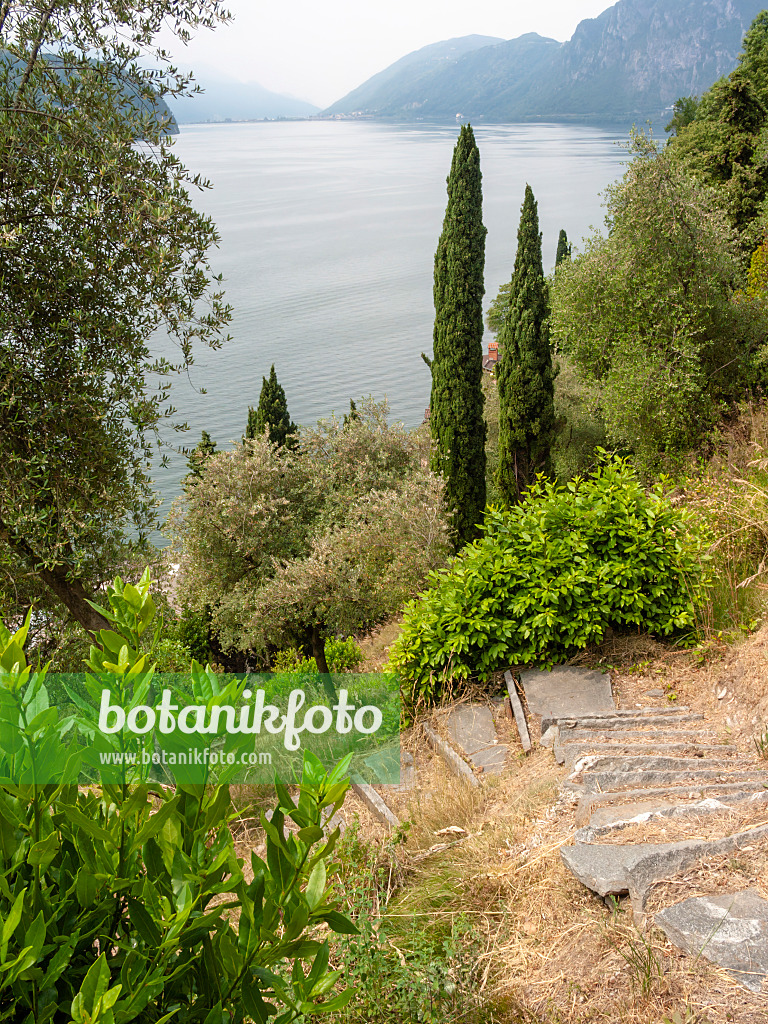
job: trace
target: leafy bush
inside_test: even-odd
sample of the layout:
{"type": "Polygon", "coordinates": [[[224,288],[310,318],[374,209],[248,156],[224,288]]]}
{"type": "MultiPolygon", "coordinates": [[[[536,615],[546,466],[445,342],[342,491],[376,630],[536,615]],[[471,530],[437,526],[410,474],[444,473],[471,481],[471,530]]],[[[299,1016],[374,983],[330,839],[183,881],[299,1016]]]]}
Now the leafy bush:
{"type": "Polygon", "coordinates": [[[407,606],[401,632],[392,649],[391,662],[411,689],[411,699],[431,698],[444,681],[474,677],[486,681],[490,674],[511,664],[549,663],[601,639],[608,627],[632,627],[664,635],[691,629],[707,583],[702,570],[702,539],[692,527],[692,514],[671,504],[660,483],[647,493],[625,461],[616,458],[600,467],[592,480],[574,480],[565,487],[540,480],[512,511],[488,510],[482,538],[461,552],[446,569],[430,574],[431,588],[407,606]]]}
{"type": "MultiPolygon", "coordinates": [[[[147,767],[122,765],[101,789],[77,787],[80,760],[100,749],[127,750],[126,742],[151,743],[145,735],[95,734],[92,723],[99,713],[73,690],[70,695],[80,711],[79,718],[62,720],[49,702],[44,669],[33,672],[23,651],[31,617],[13,636],[0,626],[0,1020],[116,1024],[173,1021],[217,1023],[251,1021],[287,1024],[303,1015],[343,1008],[353,991],[328,997],[341,973],[328,970],[329,942],[305,938],[306,929],[325,923],[335,932],[355,932],[353,924],[337,911],[327,885],[328,865],[339,831],[325,837],[321,822],[341,806],[348,786],[344,761],[329,774],[307,753],[297,803],[283,785],[277,785],[278,806],[269,820],[260,818],[266,833],[266,861],[251,853],[250,882],[235,852],[229,824],[233,817],[228,786],[177,784],[174,791],[151,782],[147,767]],[[50,785],[51,763],[67,740],[66,765],[61,781],[50,785]],[[300,827],[296,833],[284,834],[287,816],[300,827]],[[76,730],[92,741],[85,749],[78,744],[76,730]]],[[[117,686],[126,701],[143,702],[154,672],[138,649],[155,615],[147,573],[137,588],[116,580],[103,613],[112,623],[91,649],[88,693],[117,686]]],[[[194,697],[208,709],[231,693],[220,688],[217,675],[193,665],[194,697]]]]}
{"type": "MultiPolygon", "coordinates": [[[[324,646],[326,659],[330,673],[351,672],[358,668],[363,660],[363,651],[352,636],[345,639],[332,637],[327,639],[324,646]]],[[[272,670],[281,673],[293,673],[305,675],[313,675],[318,671],[314,658],[305,658],[294,647],[278,651],[272,660],[272,670]]]]}

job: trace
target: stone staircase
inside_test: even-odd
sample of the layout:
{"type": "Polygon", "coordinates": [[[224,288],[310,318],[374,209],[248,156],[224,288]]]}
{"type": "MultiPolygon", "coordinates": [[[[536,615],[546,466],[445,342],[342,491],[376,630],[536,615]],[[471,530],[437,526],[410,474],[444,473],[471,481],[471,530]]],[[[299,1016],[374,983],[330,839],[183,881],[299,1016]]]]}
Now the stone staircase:
{"type": "MultiPolygon", "coordinates": [[[[764,851],[768,876],[768,764],[726,742],[705,715],[685,707],[660,706],[616,709],[608,674],[564,666],[551,672],[525,671],[520,680],[530,718],[540,724],[541,744],[552,748],[555,759],[567,769],[561,792],[574,809],[573,843],[560,848],[563,862],[578,880],[608,903],[628,896],[637,927],[659,926],[673,943],[693,956],[712,960],[753,993],[768,996],[768,903],[756,888],[718,890],[707,895],[668,900],[661,908],[649,905],[660,884],[687,889],[686,873],[747,851],[764,851]]],[[[439,716],[439,731],[425,723],[422,736],[457,776],[476,787],[486,775],[510,769],[513,747],[497,738],[496,722],[505,711],[498,701],[495,710],[485,705],[458,705],[439,716]]],[[[368,794],[356,787],[374,814],[391,828],[399,823],[386,804],[387,786],[368,794]]],[[[406,768],[401,791],[415,785],[414,768],[406,768]]],[[[529,748],[528,732],[518,705],[523,749],[529,748]]],[[[519,699],[510,673],[507,680],[512,705],[519,699]]]]}
{"type": "Polygon", "coordinates": [[[546,741],[552,745],[555,758],[569,770],[562,790],[575,804],[575,832],[573,844],[560,849],[565,865],[585,886],[608,901],[628,895],[638,927],[659,926],[671,941],[695,957],[702,956],[724,968],[734,979],[755,993],[768,994],[768,905],[756,888],[689,898],[648,914],[648,900],[656,885],[681,879],[686,871],[728,854],[768,847],[768,772],[763,763],[722,741],[703,715],[684,708],[655,707],[551,716],[546,741]],[[665,834],[674,834],[676,841],[664,842],[665,834]]]}

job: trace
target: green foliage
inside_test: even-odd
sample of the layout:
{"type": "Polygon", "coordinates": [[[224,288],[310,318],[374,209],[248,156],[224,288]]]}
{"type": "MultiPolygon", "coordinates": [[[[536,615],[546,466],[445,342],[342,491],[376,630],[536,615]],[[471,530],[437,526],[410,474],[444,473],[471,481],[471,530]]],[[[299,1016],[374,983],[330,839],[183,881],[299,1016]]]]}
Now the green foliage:
{"type": "Polygon", "coordinates": [[[537,205],[531,187],[527,184],[518,232],[518,245],[510,291],[509,311],[499,336],[499,360],[496,371],[500,402],[498,485],[503,501],[509,504],[515,503],[540,472],[547,473],[550,468],[550,452],[555,432],[554,393],[554,372],[550,350],[548,320],[548,290],[543,271],[537,205]]]}
{"type": "Polygon", "coordinates": [[[424,430],[410,433],[387,422],[385,408],[367,400],[358,407],[357,418],[345,424],[334,417],[302,432],[298,448],[279,448],[262,435],[210,459],[204,478],[173,507],[170,523],[183,567],[179,580],[179,598],[197,612],[211,608],[211,629],[221,648],[252,652],[251,661],[267,666],[276,647],[304,648],[312,640],[314,655],[322,657],[322,636],[357,634],[392,614],[421,587],[428,571],[443,563],[450,546],[441,479],[427,468],[430,441],[424,430]]]}
{"type": "Polygon", "coordinates": [[[213,441],[207,431],[203,430],[201,433],[201,439],[196,448],[190,452],[187,462],[189,472],[185,480],[186,485],[194,485],[202,476],[205,464],[209,457],[216,453],[216,442],[213,441]]]}
{"type": "MultiPolygon", "coordinates": [[[[260,817],[266,836],[266,859],[251,854],[249,883],[235,851],[229,824],[234,817],[227,785],[177,785],[174,791],[149,783],[144,766],[124,767],[100,788],[77,788],[79,761],[109,741],[122,750],[148,742],[145,736],[95,736],[92,724],[98,709],[76,694],[77,720],[63,719],[49,704],[44,669],[32,672],[23,653],[30,618],[13,636],[0,623],[0,729],[7,758],[0,763],[0,1011],[1,1019],[110,1024],[243,1020],[286,1024],[306,1015],[342,1009],[353,990],[331,995],[341,972],[329,970],[329,942],[307,938],[307,931],[322,923],[337,933],[355,933],[354,925],[337,909],[328,881],[335,868],[330,862],[339,831],[325,837],[321,822],[341,807],[348,784],[344,761],[328,774],[311,754],[306,754],[297,803],[283,786],[277,785],[278,805],[270,818],[260,817]],[[41,784],[46,764],[65,741],[70,745],[66,768],[58,784],[41,784]],[[81,750],[73,736],[79,731],[92,742],[81,750]],[[286,817],[299,826],[298,832],[284,832],[286,817]]],[[[91,649],[88,694],[98,694],[103,685],[120,691],[127,704],[143,701],[152,673],[144,655],[135,656],[140,638],[154,623],[147,578],[137,588],[115,581],[102,612],[112,625],[91,649]]],[[[208,706],[231,693],[219,690],[215,675],[193,665],[194,695],[208,706]]]]}
{"type": "Polygon", "coordinates": [[[199,611],[195,611],[188,607],[184,607],[181,615],[175,626],[175,638],[190,652],[190,660],[195,660],[203,664],[212,660],[211,611],[208,606],[199,611]]]}
{"type": "Polygon", "coordinates": [[[665,132],[670,133],[673,137],[677,135],[695,119],[699,103],[698,97],[690,96],[678,98],[673,106],[673,115],[671,119],[665,127],[665,132]]]}
{"type": "Polygon", "coordinates": [[[325,641],[325,652],[329,667],[332,671],[338,673],[355,671],[363,662],[363,652],[353,637],[342,638],[338,637],[332,637],[325,641]]]}
{"type": "Polygon", "coordinates": [[[560,482],[566,482],[576,476],[589,476],[600,461],[599,451],[608,445],[605,426],[590,389],[582,382],[572,361],[566,356],[561,356],[555,386],[555,408],[557,432],[551,453],[553,474],[560,482]]]}
{"type": "Polygon", "coordinates": [[[571,254],[571,246],[568,242],[567,234],[564,229],[561,229],[558,238],[558,242],[556,254],[555,267],[556,268],[565,260],[570,258],[571,254]]]}
{"type": "Polygon", "coordinates": [[[488,328],[494,335],[498,335],[509,315],[510,300],[510,296],[512,285],[511,280],[501,285],[496,296],[492,301],[489,308],[486,319],[486,323],[488,328]]]}
{"type": "Polygon", "coordinates": [[[207,183],[189,174],[176,156],[157,116],[158,96],[181,93],[190,85],[153,41],[165,22],[173,35],[187,39],[195,29],[228,20],[223,8],[206,0],[84,4],[65,0],[50,5],[22,2],[0,6],[3,51],[0,57],[0,390],[0,560],[10,562],[11,578],[33,576],[36,598],[45,592],[60,617],[63,604],[87,629],[100,626],[86,600],[99,587],[104,566],[114,567],[126,542],[126,525],[141,536],[157,519],[149,472],[160,423],[170,415],[169,378],[191,365],[196,344],[220,347],[219,330],[230,318],[205,253],[219,239],[212,221],[197,211],[186,190],[207,183]],[[166,330],[179,346],[179,361],[155,360],[149,341],[158,329],[166,330]],[[159,387],[146,387],[151,373],[159,387]]]}
{"type": "Polygon", "coordinates": [[[692,524],[692,514],[671,504],[659,484],[646,493],[625,461],[617,459],[602,465],[591,480],[574,480],[564,487],[539,480],[511,511],[488,510],[483,537],[456,557],[446,569],[431,574],[429,589],[406,608],[402,630],[391,651],[391,662],[411,691],[411,699],[432,698],[448,679],[484,679],[509,665],[548,664],[602,639],[608,628],[635,628],[666,636],[691,630],[708,581],[702,570],[702,541],[692,524]]]}
{"type": "Polygon", "coordinates": [[[765,308],[759,303],[734,301],[734,292],[743,278],[738,243],[712,191],[689,176],[666,150],[659,152],[647,137],[634,135],[632,145],[636,155],[622,180],[607,190],[609,235],[592,237],[583,254],[559,267],[552,289],[552,331],[559,349],[572,357],[580,377],[599,406],[612,446],[633,451],[639,465],[652,473],[667,459],[693,447],[730,406],[761,378],[756,358],[766,334],[765,308]]]}
{"type": "Polygon", "coordinates": [[[732,226],[743,235],[745,247],[752,250],[759,240],[768,185],[768,167],[766,163],[766,133],[768,129],[768,19],[765,12],[760,12],[745,37],[738,67],[726,78],[721,78],[703,95],[698,103],[690,99],[678,101],[671,125],[677,133],[670,143],[673,156],[700,179],[714,188],[732,226]]]}
{"type": "Polygon", "coordinates": [[[264,378],[257,409],[249,408],[245,439],[253,439],[266,431],[271,443],[281,446],[287,444],[290,448],[296,444],[297,427],[290,419],[285,392],[277,379],[274,363],[271,367],[269,379],[264,378]]]}
{"type": "MultiPolygon", "coordinates": [[[[330,637],[326,639],[324,647],[327,664],[331,673],[339,673],[352,672],[359,667],[363,660],[363,652],[353,637],[343,638],[330,637]]],[[[272,669],[276,672],[303,674],[315,674],[317,669],[313,658],[303,658],[300,652],[291,648],[287,648],[276,653],[272,660],[272,669]]]]}
{"type": "Polygon", "coordinates": [[[432,384],[430,404],[430,427],[435,446],[432,458],[432,468],[441,473],[446,483],[446,502],[451,511],[458,544],[465,543],[475,537],[485,504],[485,423],[483,418],[482,357],[485,238],[487,231],[482,222],[482,195],[479,153],[470,124],[463,125],[454,151],[448,184],[448,201],[441,235],[435,257],[434,276],[435,322],[433,336],[432,384]]]}

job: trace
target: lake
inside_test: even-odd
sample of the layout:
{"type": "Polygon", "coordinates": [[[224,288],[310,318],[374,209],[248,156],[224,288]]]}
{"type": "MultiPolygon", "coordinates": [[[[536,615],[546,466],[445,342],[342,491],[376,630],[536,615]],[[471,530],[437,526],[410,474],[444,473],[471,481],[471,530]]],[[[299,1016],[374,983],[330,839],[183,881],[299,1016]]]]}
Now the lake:
{"type": "MultiPolygon", "coordinates": [[[[389,400],[392,417],[411,427],[420,423],[429,400],[431,377],[419,353],[431,353],[433,261],[447,201],[445,184],[458,131],[456,124],[397,124],[342,121],[184,125],[174,147],[188,169],[212,180],[213,190],[196,193],[195,206],[214,218],[221,235],[221,248],[211,254],[214,271],[223,274],[227,300],[234,308],[230,343],[217,352],[199,349],[188,380],[181,376],[173,385],[173,403],[191,428],[180,443],[194,447],[205,428],[221,447],[242,437],[249,405],[257,405],[262,381],[274,362],[294,422],[306,425],[349,408],[349,400],[369,394],[389,400]]],[[[561,227],[575,245],[603,222],[601,191],[620,175],[628,154],[616,144],[626,138],[622,130],[550,124],[483,125],[475,129],[483,172],[484,222],[487,227],[485,310],[513,269],[519,216],[526,183],[530,183],[538,202],[545,270],[551,270],[561,227]]],[[[186,457],[171,453],[170,466],[154,473],[165,513],[186,471],[186,457]]],[[[157,339],[153,351],[174,357],[168,339],[157,339]]]]}

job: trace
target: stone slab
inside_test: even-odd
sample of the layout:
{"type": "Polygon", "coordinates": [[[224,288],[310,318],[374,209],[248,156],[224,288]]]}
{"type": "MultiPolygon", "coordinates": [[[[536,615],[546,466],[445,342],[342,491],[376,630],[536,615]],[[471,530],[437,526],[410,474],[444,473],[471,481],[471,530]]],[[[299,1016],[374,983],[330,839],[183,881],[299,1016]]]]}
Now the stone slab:
{"type": "Polygon", "coordinates": [[[444,722],[445,728],[453,743],[466,754],[470,755],[494,744],[497,737],[492,711],[483,705],[462,705],[451,710],[445,717],[444,722]]]}
{"type": "Polygon", "coordinates": [[[737,757],[740,753],[737,748],[725,745],[698,745],[694,743],[660,743],[650,742],[646,744],[634,742],[623,742],[577,741],[569,743],[563,742],[561,733],[560,740],[553,746],[556,760],[570,768],[586,754],[597,753],[605,755],[622,753],[630,755],[649,754],[676,754],[706,758],[729,757],[737,757]]]}
{"type": "Polygon", "coordinates": [[[351,787],[358,797],[362,800],[377,819],[391,828],[396,829],[400,826],[399,820],[376,791],[358,776],[353,776],[351,787]]]}
{"type": "Polygon", "coordinates": [[[575,815],[575,824],[580,827],[587,825],[594,811],[600,807],[623,805],[638,800],[661,798],[662,799],[689,799],[704,798],[704,794],[717,797],[731,795],[740,800],[760,795],[765,792],[764,788],[754,783],[751,787],[745,783],[721,784],[707,784],[700,785],[648,789],[628,790],[586,795],[580,800],[575,815]]]}
{"type": "Polygon", "coordinates": [[[469,766],[450,746],[446,741],[429,726],[425,724],[422,727],[425,737],[429,743],[446,762],[451,771],[472,786],[479,787],[479,782],[469,766]]]}
{"type": "MultiPolygon", "coordinates": [[[[767,777],[758,770],[735,772],[713,769],[692,770],[688,769],[677,771],[647,771],[623,772],[619,770],[609,772],[585,773],[580,784],[580,791],[584,793],[594,793],[615,792],[624,787],[635,789],[650,787],[656,788],[675,785],[694,786],[700,782],[711,783],[759,785],[767,777]]],[[[698,764],[707,763],[699,760],[698,764]]]]}
{"type": "Polygon", "coordinates": [[[486,774],[490,774],[497,773],[504,770],[509,749],[505,744],[498,744],[494,746],[485,748],[470,755],[469,758],[472,764],[486,774]]]}
{"type": "MultiPolygon", "coordinates": [[[[636,824],[643,824],[693,816],[703,816],[733,811],[744,801],[710,798],[683,804],[674,804],[669,802],[647,801],[639,801],[620,806],[620,812],[613,808],[598,808],[590,819],[588,827],[580,829],[573,838],[581,842],[598,842],[607,835],[615,833],[636,824]]],[[[738,829],[738,819],[734,819],[734,827],[738,829]]],[[[767,792],[762,802],[768,802],[767,792]]]]}
{"type": "Polygon", "coordinates": [[[511,706],[520,737],[523,750],[527,753],[531,751],[532,747],[530,737],[524,712],[516,687],[514,679],[510,671],[506,671],[504,675],[511,706]]]}
{"type": "Polygon", "coordinates": [[[540,670],[526,670],[520,674],[529,710],[542,716],[542,732],[558,717],[577,717],[587,714],[597,714],[615,711],[616,707],[612,693],[610,675],[593,670],[560,665],[550,671],[540,670]]]}
{"type": "Polygon", "coordinates": [[[717,744],[718,736],[708,735],[699,730],[678,729],[668,726],[652,728],[648,730],[617,728],[563,730],[562,723],[560,727],[561,742],[654,742],[682,742],[697,746],[703,743],[717,744]]]}
{"type": "Polygon", "coordinates": [[[635,913],[643,913],[647,895],[652,885],[658,880],[671,877],[706,858],[733,852],[768,835],[768,824],[739,834],[712,841],[692,840],[663,844],[642,843],[625,845],[577,843],[570,847],[561,848],[562,859],[571,872],[587,887],[601,896],[630,894],[635,913]]]}
{"type": "Polygon", "coordinates": [[[565,735],[571,730],[631,730],[641,727],[648,727],[675,728],[680,724],[685,724],[687,728],[690,723],[702,721],[705,717],[701,714],[689,713],[668,714],[607,716],[559,719],[557,723],[565,735]]]}
{"type": "MultiPolygon", "coordinates": [[[[587,755],[575,764],[568,780],[573,781],[579,776],[586,777],[589,773],[612,772],[658,771],[695,771],[702,770],[702,762],[700,758],[685,758],[642,754],[631,757],[604,755],[587,755]]],[[[713,764],[711,759],[707,761],[708,769],[713,770],[720,769],[724,771],[739,770],[755,770],[754,761],[735,762],[727,757],[721,764],[713,764]]],[[[766,781],[768,784],[768,773],[766,773],[766,781]]]]}
{"type": "Polygon", "coordinates": [[[626,824],[627,822],[641,820],[642,816],[658,814],[665,810],[680,806],[670,802],[661,802],[657,800],[649,800],[645,801],[635,801],[616,807],[602,807],[595,810],[589,820],[589,828],[594,830],[601,829],[606,829],[626,824]]]}
{"type": "Polygon", "coordinates": [[[657,913],[654,920],[672,942],[693,956],[701,956],[723,968],[732,977],[746,988],[758,994],[768,992],[768,903],[754,890],[745,890],[731,894],[691,898],[657,913]]]}

